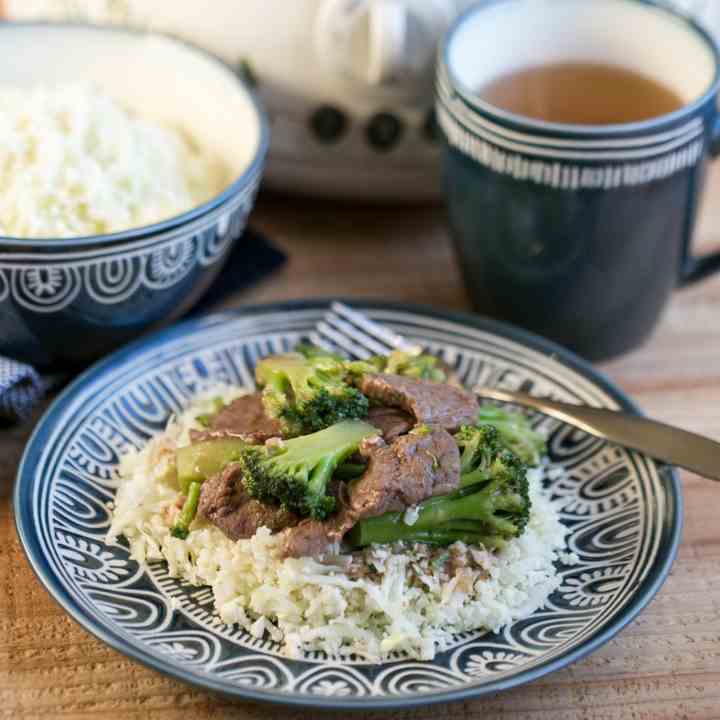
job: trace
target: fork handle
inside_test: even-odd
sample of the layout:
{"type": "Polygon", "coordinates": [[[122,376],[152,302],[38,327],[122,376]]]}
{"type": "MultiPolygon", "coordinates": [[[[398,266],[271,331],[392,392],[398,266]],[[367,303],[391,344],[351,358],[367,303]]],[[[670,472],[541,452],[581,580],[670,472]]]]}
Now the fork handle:
{"type": "Polygon", "coordinates": [[[478,396],[503,402],[514,403],[533,408],[547,415],[577,427],[590,434],[639,451],[664,462],[681,467],[713,480],[720,480],[720,443],[705,437],[649,419],[624,412],[548,400],[532,396],[526,393],[505,391],[500,389],[482,387],[475,390],[478,396]]]}

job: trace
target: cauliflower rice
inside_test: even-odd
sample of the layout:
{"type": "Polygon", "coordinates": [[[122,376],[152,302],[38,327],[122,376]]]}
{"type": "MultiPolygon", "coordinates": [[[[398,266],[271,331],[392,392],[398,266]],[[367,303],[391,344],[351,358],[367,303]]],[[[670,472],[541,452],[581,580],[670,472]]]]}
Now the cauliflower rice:
{"type": "Polygon", "coordinates": [[[182,131],[138,116],[91,85],[77,84],[50,88],[40,87],[28,88],[0,87],[0,235],[24,238],[63,238],[104,234],[148,225],[190,210],[219,193],[227,185],[228,173],[221,161],[196,147],[182,131]]]}
{"type": "MultiPolygon", "coordinates": [[[[542,469],[529,472],[532,509],[526,532],[496,555],[458,543],[443,550],[424,545],[377,546],[352,555],[341,555],[339,549],[321,559],[279,559],[277,538],[263,527],[252,539],[233,542],[211,524],[196,519],[186,541],[171,536],[169,526],[176,509],[177,489],[166,479],[175,448],[188,442],[189,428],[199,428],[194,417],[212,409],[210,395],[201,399],[179,417],[170,420],[165,431],[152,439],[142,450],[125,455],[118,470],[120,479],[108,541],[123,535],[128,539],[132,558],[141,563],[166,560],[170,574],[194,585],[212,587],[215,609],[222,622],[241,626],[256,638],[268,633],[289,656],[301,656],[304,651],[322,651],[331,655],[354,654],[378,662],[399,651],[417,659],[430,659],[452,643],[454,633],[481,628],[495,631],[529,615],[542,606],[560,582],[554,562],[565,555],[565,534],[556,509],[541,490],[542,469]]],[[[243,393],[236,389],[225,389],[219,393],[226,402],[243,393]]]]}

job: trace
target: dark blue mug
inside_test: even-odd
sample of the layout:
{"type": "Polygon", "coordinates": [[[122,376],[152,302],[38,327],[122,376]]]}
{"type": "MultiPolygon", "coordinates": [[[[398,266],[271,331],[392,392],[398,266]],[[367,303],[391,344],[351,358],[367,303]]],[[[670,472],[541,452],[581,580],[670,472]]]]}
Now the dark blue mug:
{"type": "Polygon", "coordinates": [[[441,49],[437,83],[437,117],[444,136],[444,184],[451,229],[468,289],[477,309],[547,336],[594,360],[609,358],[637,346],[650,335],[674,287],[699,280],[720,269],[720,253],[696,259],[689,252],[707,160],[720,151],[720,124],[716,107],[720,70],[719,50],[710,34],[692,19],[663,4],[649,0],[495,0],[471,7],[453,24],[441,49]],[[684,101],[680,110],[645,121],[611,125],[571,125],[540,121],[514,114],[486,102],[477,91],[505,74],[531,67],[567,62],[614,65],[652,78],[684,101]]]}

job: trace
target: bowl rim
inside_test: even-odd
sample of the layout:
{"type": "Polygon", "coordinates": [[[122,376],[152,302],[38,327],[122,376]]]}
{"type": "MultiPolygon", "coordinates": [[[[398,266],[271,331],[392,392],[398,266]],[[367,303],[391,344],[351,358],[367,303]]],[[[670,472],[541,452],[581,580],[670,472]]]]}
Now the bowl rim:
{"type": "Polygon", "coordinates": [[[0,43],[4,31],[23,29],[27,30],[49,28],[59,30],[68,28],[138,37],[159,37],[174,43],[196,55],[200,55],[211,61],[223,72],[228,73],[235,82],[240,92],[245,94],[258,121],[259,132],[257,146],[251,160],[240,174],[219,193],[203,203],[184,212],[154,223],[112,233],[66,238],[22,238],[0,234],[0,249],[28,250],[32,248],[45,249],[51,248],[90,247],[101,244],[115,244],[139,239],[172,230],[199,218],[217,208],[246,187],[262,171],[270,142],[270,128],[267,114],[257,93],[246,81],[242,79],[230,64],[212,52],[199,45],[168,33],[122,26],[102,25],[89,22],[71,21],[64,22],[48,21],[5,21],[0,21],[0,43]]]}

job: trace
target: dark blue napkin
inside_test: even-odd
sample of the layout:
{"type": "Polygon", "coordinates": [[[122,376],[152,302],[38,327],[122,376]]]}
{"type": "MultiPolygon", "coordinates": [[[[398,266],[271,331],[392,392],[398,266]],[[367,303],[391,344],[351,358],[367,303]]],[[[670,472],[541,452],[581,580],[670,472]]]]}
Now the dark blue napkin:
{"type": "MultiPolygon", "coordinates": [[[[215,282],[187,315],[195,315],[208,311],[227,296],[256,283],[282,266],[286,260],[286,255],[257,230],[249,229],[235,246],[225,266],[215,282]]],[[[62,384],[68,377],[59,375],[41,376],[32,367],[0,356],[0,425],[12,424],[27,419],[33,408],[43,397],[47,391],[62,384]]]]}

